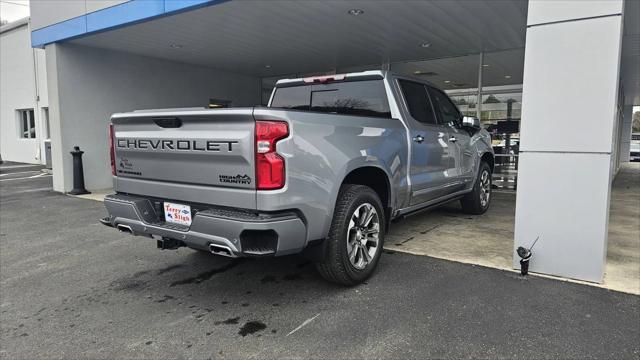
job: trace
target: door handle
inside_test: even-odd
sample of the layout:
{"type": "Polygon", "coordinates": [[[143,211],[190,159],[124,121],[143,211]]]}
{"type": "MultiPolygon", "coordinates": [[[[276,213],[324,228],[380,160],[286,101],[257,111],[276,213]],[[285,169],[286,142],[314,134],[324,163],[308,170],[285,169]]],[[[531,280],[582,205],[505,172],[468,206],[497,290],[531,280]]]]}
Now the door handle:
{"type": "Polygon", "coordinates": [[[414,142],[421,143],[424,141],[424,137],[422,135],[418,135],[413,138],[413,140],[414,142]]]}
{"type": "Polygon", "coordinates": [[[453,142],[453,143],[457,142],[457,138],[452,136],[452,137],[449,138],[449,142],[453,142]]]}

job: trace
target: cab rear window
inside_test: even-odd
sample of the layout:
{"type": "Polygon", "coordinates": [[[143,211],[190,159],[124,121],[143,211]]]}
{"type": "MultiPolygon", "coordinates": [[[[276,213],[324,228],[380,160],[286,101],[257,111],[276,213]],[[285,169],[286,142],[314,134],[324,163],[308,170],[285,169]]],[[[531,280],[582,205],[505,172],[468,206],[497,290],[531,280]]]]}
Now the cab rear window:
{"type": "Polygon", "coordinates": [[[270,107],[277,108],[310,111],[337,114],[390,118],[391,116],[383,80],[365,80],[364,81],[338,82],[325,84],[303,85],[290,87],[276,88],[270,107]]]}

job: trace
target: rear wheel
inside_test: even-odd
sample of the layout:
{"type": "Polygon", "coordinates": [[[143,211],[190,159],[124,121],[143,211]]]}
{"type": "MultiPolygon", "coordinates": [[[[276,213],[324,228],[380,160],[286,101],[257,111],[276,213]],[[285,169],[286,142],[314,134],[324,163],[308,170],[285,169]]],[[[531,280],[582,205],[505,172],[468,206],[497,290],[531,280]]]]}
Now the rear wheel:
{"type": "Polygon", "coordinates": [[[464,212],[477,215],[485,213],[489,207],[491,198],[492,184],[492,174],[491,169],[486,162],[481,162],[478,176],[474,185],[473,190],[462,198],[461,201],[462,208],[464,212]]]}
{"type": "Polygon", "coordinates": [[[345,285],[354,285],[360,283],[369,277],[375,269],[382,251],[385,229],[385,217],[381,202],[377,194],[368,186],[347,184],[342,187],[339,194],[329,235],[327,239],[327,253],[324,260],[315,264],[319,272],[327,280],[345,285]]]}

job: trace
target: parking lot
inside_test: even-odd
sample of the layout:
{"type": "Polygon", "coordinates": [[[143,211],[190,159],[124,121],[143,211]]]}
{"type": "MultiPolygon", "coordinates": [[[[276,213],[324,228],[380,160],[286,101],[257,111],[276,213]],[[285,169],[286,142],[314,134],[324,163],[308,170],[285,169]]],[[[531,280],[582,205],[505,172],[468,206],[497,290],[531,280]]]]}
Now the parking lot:
{"type": "Polygon", "coordinates": [[[51,191],[51,177],[39,172],[39,167],[14,167],[8,163],[0,173],[0,358],[269,358],[280,357],[309,358],[433,357],[440,358],[498,357],[505,358],[638,358],[640,354],[640,297],[599,288],[538,277],[522,278],[515,273],[385,250],[376,274],[366,283],[349,289],[323,282],[310,263],[300,257],[254,260],[231,260],[182,248],[176,251],[159,251],[150,239],[123,235],[96,222],[105,213],[100,202],[70,197],[51,191]]]}

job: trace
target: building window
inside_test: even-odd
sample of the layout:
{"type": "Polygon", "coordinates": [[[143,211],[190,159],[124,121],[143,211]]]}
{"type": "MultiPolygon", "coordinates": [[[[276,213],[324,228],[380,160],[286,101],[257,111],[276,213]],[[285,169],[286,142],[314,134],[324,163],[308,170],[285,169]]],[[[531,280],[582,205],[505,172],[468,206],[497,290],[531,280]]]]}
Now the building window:
{"type": "Polygon", "coordinates": [[[478,96],[476,94],[454,95],[449,92],[449,98],[453,101],[464,116],[468,116],[475,117],[477,116],[477,110],[476,105],[478,96]]]}
{"type": "Polygon", "coordinates": [[[502,121],[520,121],[522,104],[522,92],[510,92],[494,93],[487,91],[483,91],[482,98],[481,114],[482,112],[481,120],[483,124],[497,124],[502,121]]]}
{"type": "Polygon", "coordinates": [[[33,109],[25,109],[23,110],[18,110],[18,118],[19,124],[18,128],[20,132],[19,135],[20,138],[29,139],[36,138],[35,120],[34,111],[33,109]]]}

